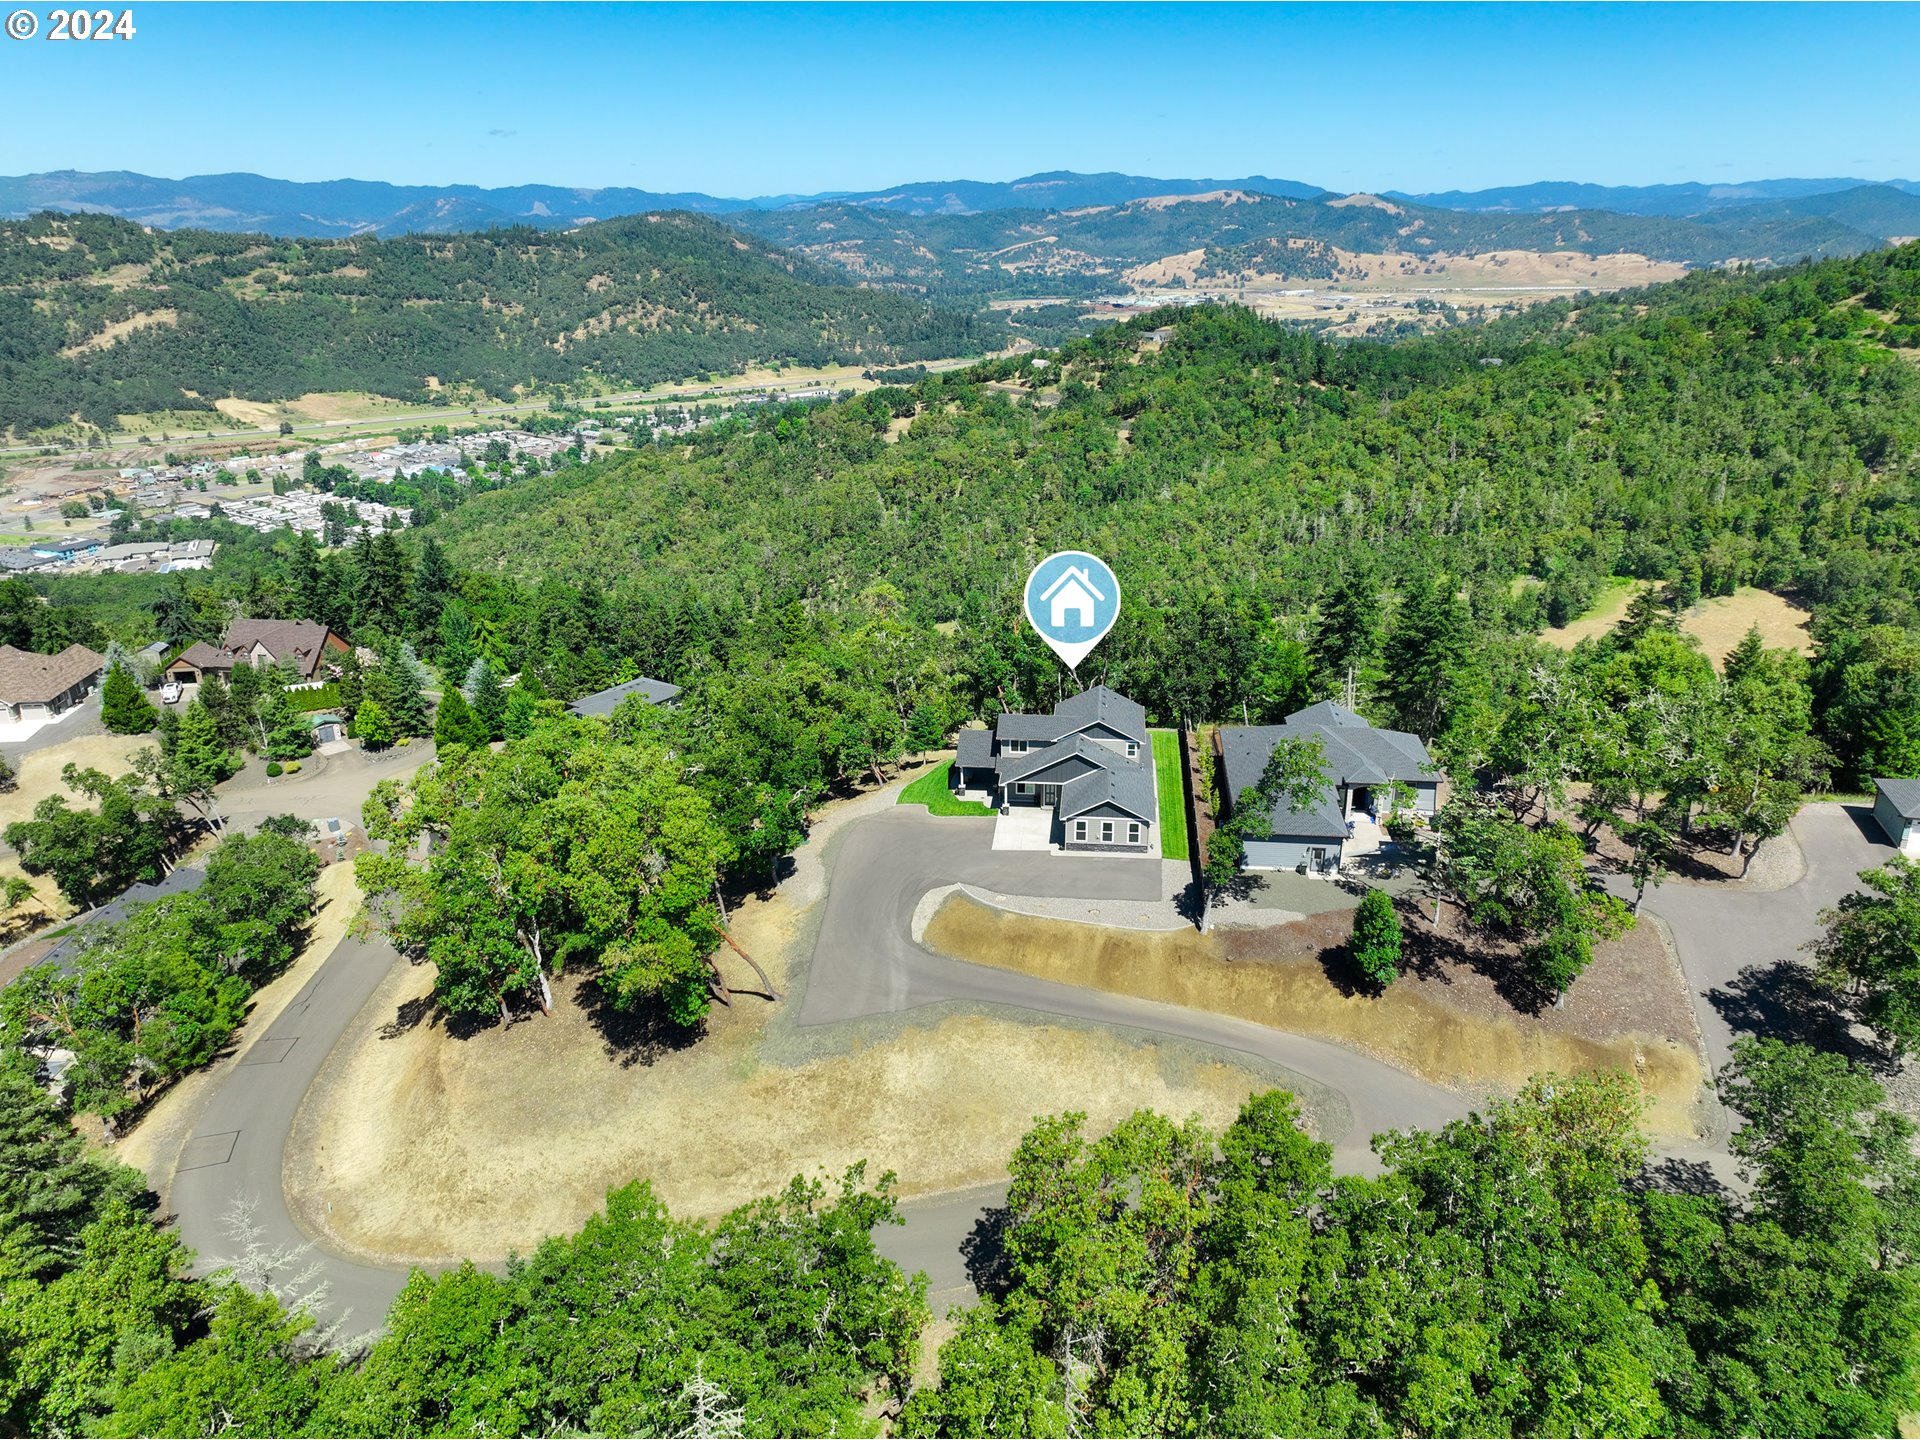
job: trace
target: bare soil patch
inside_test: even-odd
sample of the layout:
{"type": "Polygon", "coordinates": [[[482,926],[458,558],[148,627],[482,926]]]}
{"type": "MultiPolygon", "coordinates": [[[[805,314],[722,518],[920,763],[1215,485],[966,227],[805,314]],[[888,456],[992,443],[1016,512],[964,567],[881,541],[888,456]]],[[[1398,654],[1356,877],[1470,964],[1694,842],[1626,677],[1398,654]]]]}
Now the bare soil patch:
{"type": "Polygon", "coordinates": [[[82,354],[109,348],[120,339],[141,329],[153,326],[172,326],[178,323],[178,312],[172,309],[159,309],[134,315],[106,326],[101,332],[73,345],[63,348],[61,352],[63,357],[71,358],[82,354]]]}
{"type": "Polygon", "coordinates": [[[1512,950],[1467,935],[1456,914],[1444,911],[1438,928],[1403,908],[1408,948],[1408,971],[1382,994],[1357,986],[1345,953],[1352,912],[1330,911],[1286,926],[1200,934],[1126,931],[1012,914],[957,894],[933,917],[923,942],[939,954],[1047,979],[1231,1016],[1338,1042],[1435,1083],[1470,1093],[1510,1092],[1535,1073],[1625,1069],[1637,1076],[1654,1102],[1648,1125],[1666,1136],[1701,1133],[1694,1111],[1704,1077],[1698,1034],[1678,967],[1650,922],[1597,949],[1594,962],[1557,1009],[1516,991],[1512,950]]]}
{"type": "Polygon", "coordinates": [[[1582,640],[1600,637],[1610,632],[1623,619],[1634,596],[1644,589],[1650,588],[1651,582],[1631,581],[1622,584],[1610,585],[1590,612],[1564,626],[1547,628],[1540,636],[1546,643],[1562,649],[1572,649],[1582,640]]]}

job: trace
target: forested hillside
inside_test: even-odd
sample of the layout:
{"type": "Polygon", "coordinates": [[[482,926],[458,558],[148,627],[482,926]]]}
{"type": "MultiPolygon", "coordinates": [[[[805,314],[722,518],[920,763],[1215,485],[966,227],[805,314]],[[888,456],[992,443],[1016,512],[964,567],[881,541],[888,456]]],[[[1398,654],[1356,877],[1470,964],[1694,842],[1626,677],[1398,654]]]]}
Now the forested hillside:
{"type": "Polygon", "coordinates": [[[92,216],[46,216],[0,224],[0,431],[28,432],[75,417],[106,430],[120,413],[210,409],[217,398],[283,399],[314,391],[359,390],[425,403],[453,388],[494,396],[582,382],[638,386],[761,362],[894,364],[992,349],[998,322],[939,310],[917,300],[861,287],[698,216],[663,212],[564,231],[502,230],[456,236],[306,241],[195,231],[151,234],[128,222],[92,216]]]}
{"type": "MultiPolygon", "coordinates": [[[[1871,250],[1883,235],[1912,233],[1855,227],[1848,217],[1882,219],[1885,206],[1858,205],[1833,216],[1811,208],[1759,208],[1693,218],[1572,210],[1544,214],[1472,213],[1368,196],[1303,198],[1230,190],[1202,196],[1142,198],[1118,205],[1051,210],[998,210],[980,214],[896,213],[866,205],[828,204],[806,209],[746,212],[728,216],[729,223],[865,280],[936,297],[1083,294],[1116,288],[1132,268],[1204,251],[1187,266],[1195,282],[1230,281],[1247,274],[1294,279],[1358,278],[1368,255],[1446,256],[1500,250],[1642,255],[1696,266],[1735,260],[1782,262],[1871,250]]],[[[1886,190],[1892,204],[1917,200],[1898,191],[1886,190]]]]}

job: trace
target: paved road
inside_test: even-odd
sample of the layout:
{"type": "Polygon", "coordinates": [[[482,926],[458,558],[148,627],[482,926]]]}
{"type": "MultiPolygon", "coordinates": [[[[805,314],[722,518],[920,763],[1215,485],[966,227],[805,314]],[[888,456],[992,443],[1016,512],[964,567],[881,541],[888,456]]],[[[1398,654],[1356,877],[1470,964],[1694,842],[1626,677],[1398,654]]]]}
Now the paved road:
{"type": "MultiPolygon", "coordinates": [[[[238,1249],[225,1220],[235,1200],[253,1201],[264,1244],[271,1249],[304,1245],[311,1239],[296,1223],[287,1209],[282,1179],[286,1141],[298,1109],[327,1056],[399,957],[384,940],[364,941],[349,937],[340,943],[270,1027],[249,1043],[221,1084],[208,1097],[180,1157],[169,1198],[181,1236],[207,1263],[234,1258],[238,1249]]],[[[366,1265],[325,1252],[330,1306],[351,1311],[350,1331],[376,1329],[408,1272],[366,1265]]]]}
{"type": "Polygon", "coordinates": [[[1716,1072],[1727,1063],[1735,1037],[1759,1033],[1833,1043],[1836,1039],[1824,997],[1811,988],[1800,948],[1819,933],[1818,913],[1858,887],[1859,872],[1885,864],[1894,853],[1865,806],[1822,803],[1804,806],[1790,828],[1806,860],[1805,872],[1796,883],[1778,891],[1762,892],[1673,883],[1649,893],[1645,905],[1667,923],[1689,984],[1710,1067],[1716,1072]]]}
{"type": "MultiPolygon", "coordinates": [[[[1243,1053],[1295,1072],[1344,1099],[1350,1122],[1333,1140],[1337,1166],[1372,1171],[1371,1135],[1390,1128],[1440,1125],[1466,1112],[1465,1099],[1336,1046],[1222,1016],[1070,987],[936,956],[912,942],[912,916],[922,894],[961,881],[994,893],[1119,900],[1158,899],[1162,873],[1158,860],[1079,859],[991,851],[992,821],[929,817],[915,808],[879,813],[848,828],[838,854],[797,1022],[811,1028],[951,1001],[1006,1007],[1191,1040],[1243,1053]]],[[[236,1196],[254,1199],[269,1245],[293,1245],[308,1240],[287,1211],[282,1186],[284,1147],[296,1111],[323,1062],[396,958],[385,944],[347,940],[328,958],[307,988],[248,1050],[208,1101],[182,1158],[171,1195],[183,1237],[205,1257],[233,1253],[221,1219],[236,1196]]],[[[1723,1064],[1735,1032],[1782,1029],[1795,976],[1782,966],[1816,930],[1815,913],[1854,886],[1857,873],[1891,854],[1859,807],[1809,806],[1793,825],[1809,866],[1798,884],[1771,894],[1672,884],[1647,901],[1671,926],[1691,985],[1711,1063],[1723,1064]]],[[[905,1225],[878,1234],[882,1252],[930,1275],[935,1312],[968,1297],[992,1253],[991,1234],[1005,1185],[992,1185],[904,1205],[905,1225]]],[[[404,1272],[327,1257],[333,1303],[353,1308],[355,1328],[374,1326],[405,1278],[404,1272]]],[[[1711,1162],[1725,1157],[1701,1150],[1675,1154],[1711,1162]]]]}
{"type": "Polygon", "coordinates": [[[1001,1006],[1183,1038],[1254,1056],[1305,1076],[1343,1098],[1350,1117],[1345,1132],[1333,1138],[1337,1163],[1350,1170],[1371,1167],[1370,1137],[1389,1128],[1439,1125],[1466,1112],[1465,1099],[1340,1047],[1233,1018],[1074,987],[936,956],[912,942],[911,917],[922,894],[959,881],[996,893],[1087,899],[1147,900],[1160,898],[1162,873],[1158,859],[1123,860],[991,851],[992,820],[930,817],[917,809],[904,808],[862,820],[848,830],[839,851],[798,1019],[802,1026],[823,1025],[948,1001],[1001,1006]]]}

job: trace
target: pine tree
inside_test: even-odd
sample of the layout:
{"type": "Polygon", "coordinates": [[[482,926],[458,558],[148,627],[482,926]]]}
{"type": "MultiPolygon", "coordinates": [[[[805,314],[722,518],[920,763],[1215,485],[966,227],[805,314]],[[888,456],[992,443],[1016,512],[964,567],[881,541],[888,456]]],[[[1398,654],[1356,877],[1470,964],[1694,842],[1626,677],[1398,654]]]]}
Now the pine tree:
{"type": "Polygon", "coordinates": [[[1385,692],[1398,726],[1428,739],[1443,733],[1459,708],[1463,691],[1474,666],[1473,626],[1465,602],[1449,579],[1426,576],[1412,585],[1403,600],[1384,654],[1385,692]]]}
{"type": "Polygon", "coordinates": [[[450,747],[467,747],[485,744],[488,738],[485,730],[458,688],[450,688],[443,696],[436,711],[434,723],[434,736],[437,746],[444,750],[450,747]]]}
{"type": "Polygon", "coordinates": [[[127,666],[117,663],[108,668],[101,690],[101,720],[110,732],[118,734],[141,734],[152,730],[158,722],[158,711],[147,699],[127,666]]]}
{"type": "Polygon", "coordinates": [[[491,663],[483,657],[475,659],[467,674],[464,690],[474,716],[490,741],[504,738],[504,723],[508,700],[507,693],[491,663]]]}
{"type": "Polygon", "coordinates": [[[1378,653],[1381,633],[1381,613],[1378,578],[1364,565],[1346,570],[1323,608],[1310,645],[1310,656],[1321,693],[1340,694],[1350,670],[1358,681],[1365,682],[1378,653]]]}

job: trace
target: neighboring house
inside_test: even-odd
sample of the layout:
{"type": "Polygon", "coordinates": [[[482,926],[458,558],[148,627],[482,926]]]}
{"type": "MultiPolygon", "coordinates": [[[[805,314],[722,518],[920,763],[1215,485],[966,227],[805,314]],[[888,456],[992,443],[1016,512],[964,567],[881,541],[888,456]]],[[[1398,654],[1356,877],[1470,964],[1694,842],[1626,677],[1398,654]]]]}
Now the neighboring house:
{"type": "Polygon", "coordinates": [[[32,547],[33,553],[45,559],[60,562],[69,562],[79,557],[96,554],[103,548],[104,542],[97,536],[36,542],[32,547]]]}
{"type": "Polygon", "coordinates": [[[992,730],[966,729],[959,732],[957,757],[952,772],[956,789],[986,795],[995,810],[1015,806],[1045,806],[1053,811],[1051,843],[1080,852],[1153,853],[1157,846],[1158,803],[1152,756],[1142,706],[1102,685],[1061,702],[1051,715],[1003,713],[992,730]]]}
{"type": "Polygon", "coordinates": [[[1350,852],[1355,820],[1389,803],[1388,785],[1397,781],[1412,787],[1411,811],[1429,816],[1438,812],[1440,776],[1420,738],[1405,732],[1377,729],[1357,714],[1331,702],[1321,702],[1293,714],[1278,726],[1225,727],[1216,732],[1216,747],[1224,777],[1228,813],[1245,791],[1256,787],[1276,746],[1285,738],[1318,738],[1326,759],[1328,792],[1319,804],[1303,811],[1282,802],[1271,813],[1264,833],[1246,838],[1246,867],[1252,869],[1306,869],[1316,872],[1334,871],[1350,852]]]}
{"type": "Polygon", "coordinates": [[[289,662],[298,674],[298,683],[310,683],[327,678],[318,673],[323,663],[338,663],[349,651],[348,643],[324,625],[308,620],[270,620],[236,619],[231,623],[220,647],[195,641],[168,666],[166,679],[193,684],[212,674],[229,681],[234,668],[243,662],[258,668],[289,662]]]}
{"type": "Polygon", "coordinates": [[[681,693],[681,688],[662,681],[640,678],[577,699],[568,707],[572,714],[583,717],[609,717],[621,702],[632,695],[639,695],[650,704],[673,707],[681,693]]]}
{"type": "Polygon", "coordinates": [[[1874,780],[1875,791],[1874,816],[1890,842],[1904,855],[1920,858],[1920,778],[1878,778],[1874,780]]]}
{"type": "Polygon", "coordinates": [[[55,655],[45,655],[0,644],[0,722],[44,721],[66,713],[90,694],[100,681],[105,657],[87,647],[75,643],[55,655]]]}

